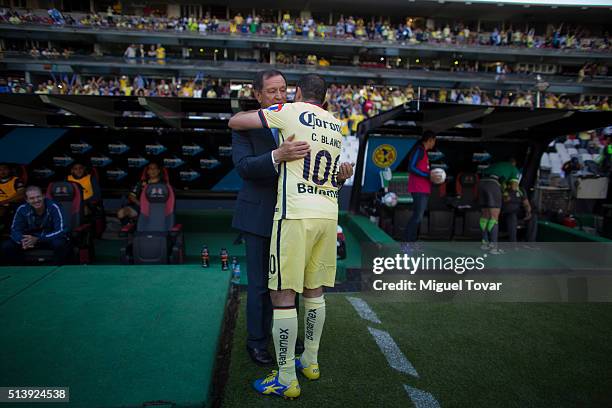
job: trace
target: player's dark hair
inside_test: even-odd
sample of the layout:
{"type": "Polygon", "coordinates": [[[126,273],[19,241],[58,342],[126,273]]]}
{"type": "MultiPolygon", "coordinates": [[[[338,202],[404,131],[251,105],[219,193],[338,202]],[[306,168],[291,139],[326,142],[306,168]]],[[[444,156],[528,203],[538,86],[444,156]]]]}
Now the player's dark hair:
{"type": "Polygon", "coordinates": [[[301,89],[302,95],[304,101],[312,101],[321,104],[324,102],[327,90],[327,86],[323,78],[315,74],[309,74],[304,76],[299,79],[296,86],[301,89]]]}
{"type": "Polygon", "coordinates": [[[70,169],[71,171],[73,167],[77,165],[80,165],[84,167],[87,172],[89,169],[88,165],[82,160],[76,160],[70,165],[70,169]]]}
{"type": "Polygon", "coordinates": [[[419,142],[423,144],[428,141],[436,138],[436,134],[432,131],[428,130],[424,131],[424,132],[419,140],[419,142]]]}
{"type": "Polygon", "coordinates": [[[415,152],[417,148],[417,147],[422,146],[428,141],[436,138],[436,134],[433,131],[427,130],[423,132],[423,133],[417,142],[412,146],[407,155],[408,160],[412,160],[412,156],[415,152]]]}
{"type": "Polygon", "coordinates": [[[264,81],[270,78],[277,76],[281,76],[285,82],[287,82],[285,76],[278,70],[271,69],[269,70],[265,70],[257,72],[253,84],[253,88],[257,91],[263,91],[264,81]]]}

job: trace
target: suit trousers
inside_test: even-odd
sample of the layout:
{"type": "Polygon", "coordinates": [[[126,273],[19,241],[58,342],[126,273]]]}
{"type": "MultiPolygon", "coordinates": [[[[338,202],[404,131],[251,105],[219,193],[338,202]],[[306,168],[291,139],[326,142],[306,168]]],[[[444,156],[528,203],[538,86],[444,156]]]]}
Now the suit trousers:
{"type": "Polygon", "coordinates": [[[247,346],[251,348],[266,349],[271,338],[272,315],[273,310],[268,287],[268,273],[270,242],[270,238],[248,233],[244,233],[244,237],[246,242],[247,262],[247,275],[248,279],[246,315],[247,317],[247,346]]]}

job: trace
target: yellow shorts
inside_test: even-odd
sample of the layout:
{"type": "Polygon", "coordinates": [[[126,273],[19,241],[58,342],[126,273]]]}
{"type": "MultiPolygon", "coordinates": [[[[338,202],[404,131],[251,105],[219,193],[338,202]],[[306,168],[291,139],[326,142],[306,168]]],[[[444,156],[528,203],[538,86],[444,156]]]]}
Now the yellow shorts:
{"type": "Polygon", "coordinates": [[[274,221],[271,240],[269,264],[268,287],[273,290],[291,289],[302,294],[303,288],[314,289],[322,286],[333,287],[335,282],[337,250],[337,221],[329,219],[285,219],[274,221]]]}

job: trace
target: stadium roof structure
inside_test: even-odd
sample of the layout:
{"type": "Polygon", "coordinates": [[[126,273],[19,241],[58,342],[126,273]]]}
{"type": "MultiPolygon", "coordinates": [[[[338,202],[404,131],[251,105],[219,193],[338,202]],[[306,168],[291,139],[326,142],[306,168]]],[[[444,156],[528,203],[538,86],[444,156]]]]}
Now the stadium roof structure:
{"type": "Polygon", "coordinates": [[[612,124],[612,111],[606,111],[551,109],[540,108],[536,109],[511,106],[494,106],[423,102],[415,101],[395,108],[364,121],[360,125],[358,134],[362,137],[366,134],[405,135],[419,135],[425,130],[431,130],[448,138],[455,137],[485,141],[512,139],[522,139],[526,141],[531,139],[548,140],[555,137],[608,126],[612,124]]]}
{"type": "Polygon", "coordinates": [[[540,108],[536,109],[506,106],[492,106],[421,102],[417,101],[402,105],[360,123],[358,130],[360,142],[351,201],[351,210],[358,211],[363,175],[367,141],[372,136],[417,137],[427,130],[435,132],[440,139],[460,142],[501,143],[526,143],[531,145],[525,163],[524,173],[521,183],[528,188],[533,185],[541,156],[550,142],[556,137],[606,127],[612,125],[612,111],[594,111],[551,109],[540,108]]]}
{"type": "Polygon", "coordinates": [[[0,125],[51,127],[104,127],[114,129],[168,129],[198,131],[206,131],[216,133],[228,133],[227,121],[234,111],[254,109],[258,106],[255,100],[193,98],[142,97],[132,96],[96,96],[74,95],[26,95],[12,94],[10,95],[0,95],[0,125]]]}

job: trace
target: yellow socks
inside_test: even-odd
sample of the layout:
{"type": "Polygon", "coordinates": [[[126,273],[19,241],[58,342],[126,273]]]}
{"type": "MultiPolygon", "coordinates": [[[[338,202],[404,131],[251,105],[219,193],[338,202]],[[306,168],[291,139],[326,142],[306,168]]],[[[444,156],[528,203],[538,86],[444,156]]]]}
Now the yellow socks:
{"type": "Polygon", "coordinates": [[[303,366],[306,367],[312,364],[318,364],[318,355],[319,345],[325,320],[326,309],[324,295],[316,298],[303,298],[305,310],[304,313],[304,325],[305,331],[304,344],[305,350],[300,359],[303,366]]]}
{"type": "Polygon", "coordinates": [[[278,366],[279,366],[279,382],[285,385],[290,385],[292,380],[296,380],[295,361],[295,346],[298,327],[297,312],[294,306],[289,308],[275,308],[273,312],[273,326],[272,331],[278,366]]]}

